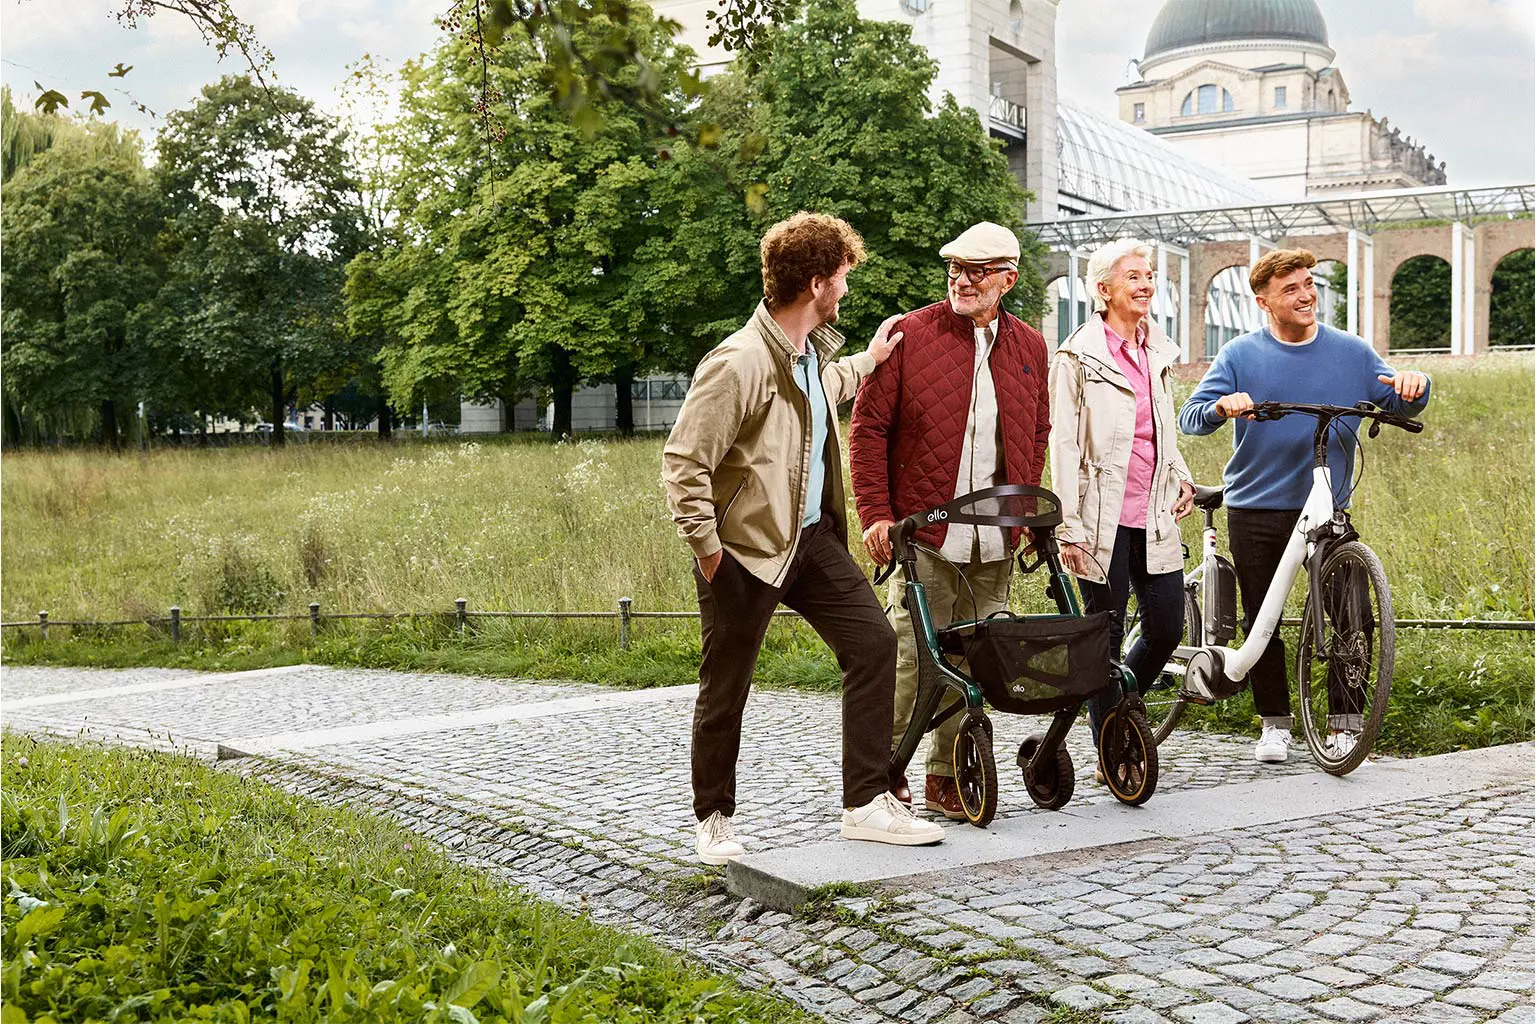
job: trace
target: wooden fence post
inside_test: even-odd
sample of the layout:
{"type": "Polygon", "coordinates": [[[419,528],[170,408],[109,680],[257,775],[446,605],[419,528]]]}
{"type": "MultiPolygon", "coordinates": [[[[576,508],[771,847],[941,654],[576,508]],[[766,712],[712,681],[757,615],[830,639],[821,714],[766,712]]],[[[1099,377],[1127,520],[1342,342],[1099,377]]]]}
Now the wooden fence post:
{"type": "Polygon", "coordinates": [[[466,629],[466,624],[467,616],[466,609],[467,601],[463,598],[455,599],[455,608],[457,631],[460,637],[464,636],[466,629]]]}
{"type": "Polygon", "coordinates": [[[171,635],[173,642],[178,643],[181,641],[181,609],[177,606],[172,606],[169,610],[171,635]]]}
{"type": "Polygon", "coordinates": [[[630,631],[632,598],[626,596],[619,598],[620,643],[621,649],[626,651],[630,649],[630,631]]]}
{"type": "Polygon", "coordinates": [[[48,639],[48,611],[39,611],[38,614],[41,639],[45,641],[48,639]]]}
{"type": "Polygon", "coordinates": [[[309,606],[310,615],[311,633],[312,638],[318,637],[320,629],[320,604],[317,602],[311,602],[309,606]]]}

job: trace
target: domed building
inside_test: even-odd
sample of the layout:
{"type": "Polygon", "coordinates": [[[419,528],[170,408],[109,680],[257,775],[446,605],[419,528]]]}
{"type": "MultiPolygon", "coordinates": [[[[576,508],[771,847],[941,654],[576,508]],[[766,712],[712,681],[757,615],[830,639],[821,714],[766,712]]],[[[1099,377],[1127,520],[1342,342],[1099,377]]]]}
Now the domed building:
{"type": "Polygon", "coordinates": [[[1148,34],[1142,58],[1135,63],[1142,80],[1118,89],[1121,119],[1158,136],[1194,158],[1255,181],[1276,196],[1295,197],[1445,184],[1445,166],[1385,119],[1349,109],[1351,99],[1330,47],[1326,22],[1315,0],[1166,0],[1148,34]]]}

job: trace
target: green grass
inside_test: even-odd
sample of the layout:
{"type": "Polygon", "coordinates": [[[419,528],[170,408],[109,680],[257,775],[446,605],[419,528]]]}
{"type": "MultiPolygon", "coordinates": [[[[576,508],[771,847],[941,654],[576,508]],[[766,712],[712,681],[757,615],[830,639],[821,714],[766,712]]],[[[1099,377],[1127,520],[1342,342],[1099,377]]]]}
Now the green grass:
{"type": "MultiPolygon", "coordinates": [[[[325,611],[427,611],[448,614],[459,596],[474,610],[611,611],[628,595],[637,611],[695,611],[689,558],[668,517],[659,477],[661,438],[551,445],[501,436],[481,442],[293,446],[290,450],[172,450],[117,457],[91,452],[7,454],[0,463],[4,542],[0,550],[4,619],[131,618],[163,616],[173,603],[189,615],[229,612],[304,612],[313,600],[325,611]]],[[[1365,445],[1365,471],[1352,507],[1356,525],[1387,566],[1399,618],[1532,618],[1533,361],[1523,355],[1420,361],[1436,380],[1425,433],[1414,436],[1389,428],[1365,445]]],[[[188,627],[181,647],[142,626],[113,632],[56,630],[44,645],[33,630],[6,632],[3,651],[9,663],[160,665],[229,669],[307,661],[376,667],[586,680],[627,687],[687,683],[697,678],[698,627],[690,621],[636,620],[631,651],[619,650],[615,621],[490,620],[460,639],[441,618],[397,624],[337,623],[312,640],[307,623],[188,627]]],[[[1531,635],[1402,631],[1394,710],[1381,746],[1402,753],[1421,753],[1531,736],[1531,635]]],[[[831,656],[807,626],[781,620],[771,630],[757,676],[764,684],[835,688],[838,674],[831,656]]],[[[1228,430],[1179,441],[1198,480],[1217,483],[1231,446],[1228,430]]],[[[1190,718],[1197,725],[1247,731],[1252,707],[1238,699],[1190,718]]],[[[1039,583],[1027,578],[1014,583],[1015,604],[1032,610],[1045,606],[1039,583]]],[[[1189,518],[1184,538],[1198,551],[1199,517],[1189,518]]]]}
{"type": "Polygon", "coordinates": [[[347,810],[323,807],[267,786],[172,755],[44,743],[6,735],[0,747],[4,767],[3,850],[5,860],[3,1021],[176,1021],[493,1022],[775,1022],[807,1019],[785,1003],[749,993],[651,944],[544,906],[451,861],[430,844],[387,822],[347,810]]]}

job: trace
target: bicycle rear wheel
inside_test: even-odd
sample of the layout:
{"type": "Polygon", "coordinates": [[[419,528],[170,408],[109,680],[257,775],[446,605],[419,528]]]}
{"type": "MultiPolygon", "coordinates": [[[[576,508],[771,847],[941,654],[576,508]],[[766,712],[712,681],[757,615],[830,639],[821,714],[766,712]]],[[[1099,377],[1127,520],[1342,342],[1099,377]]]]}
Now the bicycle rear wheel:
{"type": "MultiPolygon", "coordinates": [[[[1187,702],[1181,698],[1182,676],[1162,672],[1152,681],[1138,681],[1146,721],[1155,743],[1160,743],[1169,736],[1183,715],[1187,702]]],[[[1186,589],[1184,596],[1184,644],[1191,647],[1202,646],[1202,622],[1200,608],[1194,593],[1186,589]]],[[[1139,637],[1141,627],[1139,606],[1132,594],[1127,611],[1128,626],[1124,643],[1124,651],[1129,652],[1139,637]]]]}
{"type": "Polygon", "coordinates": [[[1364,544],[1354,540],[1336,547],[1322,563],[1320,588],[1324,629],[1320,647],[1312,625],[1313,599],[1308,595],[1298,653],[1298,690],[1303,731],[1313,758],[1326,773],[1343,776],[1358,767],[1370,753],[1382,725],[1389,697],[1395,658],[1395,623],[1387,576],[1377,556],[1364,544]]]}

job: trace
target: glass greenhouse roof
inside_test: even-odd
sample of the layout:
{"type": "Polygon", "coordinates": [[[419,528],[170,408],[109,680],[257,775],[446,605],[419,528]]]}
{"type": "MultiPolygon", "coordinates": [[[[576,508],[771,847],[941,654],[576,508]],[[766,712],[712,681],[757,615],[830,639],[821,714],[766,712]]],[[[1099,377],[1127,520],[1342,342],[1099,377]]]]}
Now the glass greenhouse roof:
{"type": "Polygon", "coordinates": [[[1170,209],[1241,205],[1274,202],[1278,199],[1254,184],[1195,160],[1148,132],[1063,102],[1058,104],[1059,127],[1058,144],[1058,203],[1064,216],[1135,210],[1170,209]]]}

